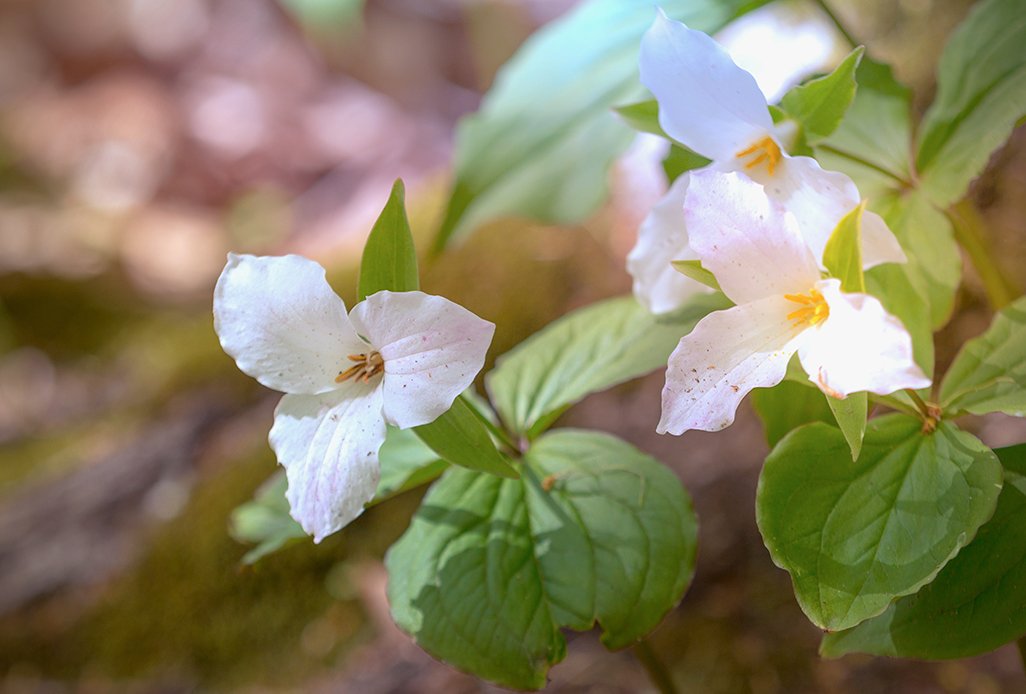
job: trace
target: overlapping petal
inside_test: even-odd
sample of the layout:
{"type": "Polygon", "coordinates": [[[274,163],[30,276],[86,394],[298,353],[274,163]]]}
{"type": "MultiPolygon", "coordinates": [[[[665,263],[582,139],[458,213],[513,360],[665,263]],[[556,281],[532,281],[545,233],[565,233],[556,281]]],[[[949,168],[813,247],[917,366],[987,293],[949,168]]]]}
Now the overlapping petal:
{"type": "Polygon", "coordinates": [[[706,170],[692,173],[685,202],[684,217],[691,247],[702,261],[703,266],[714,274],[725,294],[738,305],[768,296],[807,292],[820,278],[818,265],[804,241],[793,216],[780,204],[767,196],[762,186],[742,174],[706,170]]]}
{"type": "Polygon", "coordinates": [[[378,452],[385,438],[386,428],[382,412],[382,385],[350,381],[334,392],[318,395],[284,395],[277,408],[269,439],[279,461],[285,468],[288,481],[287,497],[292,515],[317,542],[340,529],[361,514],[365,504],[374,497],[380,475],[378,452]]]}
{"type": "Polygon", "coordinates": [[[664,196],[653,208],[639,228],[637,243],[627,257],[627,269],[633,279],[633,291],[636,298],[651,312],[656,314],[667,313],[677,309],[691,296],[698,292],[708,291],[707,287],[685,276],[672,267],[672,260],[696,260],[699,256],[690,248],[683,213],[684,200],[690,176],[686,173],[677,178],[664,196]]]}
{"type": "Polygon", "coordinates": [[[789,360],[800,345],[805,335],[787,316],[795,305],[781,296],[772,296],[710,314],[700,321],[691,333],[684,337],[670,357],[662,397],[662,415],[657,428],[658,433],[680,434],[691,429],[718,431],[732,424],[738,404],[753,388],[774,386],[784,378],[789,360]]]}
{"type": "Polygon", "coordinates": [[[344,304],[327,283],[324,269],[318,263],[296,255],[265,257],[231,254],[215,288],[214,299],[214,326],[224,351],[233,357],[241,370],[269,388],[289,393],[302,394],[324,393],[335,388],[334,379],[347,354],[364,351],[365,346],[353,330],[347,318],[344,304]]]}
{"type": "Polygon", "coordinates": [[[771,132],[773,126],[765,98],[753,77],[736,65],[725,50],[709,36],[670,19],[661,12],[642,40],[640,58],[640,75],[642,83],[654,94],[660,105],[659,118],[661,126],[670,136],[706,157],[716,160],[731,158],[771,132]]]}
{"type": "Polygon", "coordinates": [[[384,415],[389,423],[403,429],[431,422],[451,407],[456,397],[470,386],[483,365],[496,326],[447,299],[418,292],[397,292],[382,291],[371,296],[352,310],[350,317],[356,330],[367,339],[385,360],[384,388],[384,415]]]}
{"type": "Polygon", "coordinates": [[[842,293],[838,279],[826,279],[817,286],[829,307],[829,318],[808,331],[809,338],[799,348],[799,358],[811,381],[818,384],[829,396],[842,397],[854,392],[865,391],[883,395],[907,388],[917,389],[929,386],[931,382],[914,360],[910,335],[899,320],[887,313],[878,300],[866,294],[842,293]]]}

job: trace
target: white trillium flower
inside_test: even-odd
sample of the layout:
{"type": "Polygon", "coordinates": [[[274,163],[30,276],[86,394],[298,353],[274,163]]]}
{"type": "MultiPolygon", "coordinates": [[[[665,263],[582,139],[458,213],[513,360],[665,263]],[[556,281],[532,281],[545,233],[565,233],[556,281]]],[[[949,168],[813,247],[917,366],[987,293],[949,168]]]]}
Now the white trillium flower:
{"type": "Polygon", "coordinates": [[[386,423],[403,429],[430,423],[450,408],[457,396],[470,386],[483,365],[495,326],[449,300],[419,292],[378,292],[355,306],[347,316],[346,307],[327,282],[323,266],[300,256],[264,257],[231,254],[214,290],[214,326],[224,350],[233,357],[241,370],[269,388],[286,393],[277,406],[269,440],[289,480],[287,495],[292,515],[317,542],[355,519],[375,494],[380,475],[378,453],[386,434],[386,423]]]}
{"type": "Polygon", "coordinates": [[[681,341],[669,359],[658,432],[679,434],[691,429],[717,431],[731,425],[738,404],[752,388],[774,386],[785,377],[788,361],[796,353],[810,380],[830,397],[841,398],[859,390],[884,395],[902,389],[927,387],[931,382],[913,359],[911,339],[901,322],[886,312],[878,300],[866,294],[841,292],[839,279],[823,279],[818,263],[803,238],[794,215],[760,186],[741,174],[706,171],[692,174],[684,214],[690,236],[690,244],[703,266],[714,274],[723,292],[737,305],[708,315],[681,341]]]}
{"type": "MultiPolygon", "coordinates": [[[[734,63],[727,52],[709,36],[672,20],[661,12],[641,42],[640,79],[658,100],[660,125],[669,136],[713,161],[707,168],[726,172],[738,170],[764,186],[767,194],[792,212],[804,239],[822,268],[822,253],[837,223],[861,202],[859,191],[847,174],[823,170],[814,158],[788,155],[781,143],[785,138],[772,121],[767,102],[752,76],[734,63]]],[[[681,212],[691,176],[683,173],[640,227],[637,244],[628,256],[628,270],[634,279],[634,295],[655,314],[674,310],[703,286],[673,270],[670,261],[695,259],[681,212]]],[[[897,240],[880,216],[866,211],[863,220],[863,255],[865,269],[885,262],[905,262],[905,256],[897,240]]]]}

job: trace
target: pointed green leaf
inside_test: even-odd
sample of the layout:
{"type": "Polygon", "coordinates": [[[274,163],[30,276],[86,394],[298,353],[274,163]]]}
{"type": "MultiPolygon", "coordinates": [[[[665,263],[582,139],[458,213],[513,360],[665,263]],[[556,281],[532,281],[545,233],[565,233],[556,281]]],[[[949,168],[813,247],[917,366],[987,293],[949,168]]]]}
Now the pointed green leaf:
{"type": "Polygon", "coordinates": [[[662,162],[663,169],[668,181],[673,182],[683,173],[707,166],[712,161],[681,145],[673,143],[662,162]]]}
{"type": "Polygon", "coordinates": [[[374,505],[403,492],[426,483],[440,476],[449,465],[444,461],[411,430],[401,430],[390,426],[384,443],[379,452],[381,475],[375,497],[370,505],[374,505]]]}
{"type": "Polygon", "coordinates": [[[590,393],[597,392],[665,366],[667,359],[683,335],[710,311],[730,306],[722,294],[699,294],[694,297],[683,310],[670,317],[662,318],[651,315],[629,295],[593,304],[561,318],[534,335],[497,360],[495,369],[486,376],[487,389],[502,419],[511,430],[520,435],[535,435],[552,423],[558,414],[590,393]]]}
{"type": "Polygon", "coordinates": [[[868,410],[868,397],[866,392],[855,392],[842,399],[827,396],[826,400],[837,424],[849,446],[852,460],[857,460],[860,454],[863,440],[867,428],[868,410]]]}
{"type": "Polygon", "coordinates": [[[818,388],[792,381],[786,380],[771,388],[763,388],[755,389],[750,396],[752,405],[763,423],[767,442],[772,447],[791,431],[800,426],[813,422],[834,423],[835,418],[826,400],[826,396],[818,388]]]}
{"type": "Polygon", "coordinates": [[[680,600],[693,574],[696,524],[689,500],[678,479],[665,467],[617,438],[595,432],[563,430],[542,436],[526,454],[522,479],[513,481],[453,468],[432,487],[407,531],[387,554],[389,600],[395,622],[428,652],[465,671],[509,687],[535,689],[545,686],[547,669],[565,656],[565,640],[560,628],[588,630],[597,622],[607,648],[622,648],[642,638],[680,600]]]}
{"type": "Polygon", "coordinates": [[[832,73],[805,83],[790,90],[781,100],[780,107],[790,117],[801,124],[805,140],[810,145],[815,145],[833,133],[840,124],[856,93],[856,84],[855,73],[864,52],[861,46],[851,52],[832,73]]]}
{"type": "Polygon", "coordinates": [[[832,276],[840,280],[843,291],[849,293],[865,293],[865,285],[861,252],[862,242],[861,224],[866,205],[864,199],[860,204],[841,219],[829,238],[824,250],[823,263],[832,276]]]}
{"type": "Polygon", "coordinates": [[[924,117],[917,160],[922,188],[938,206],[944,207],[964,197],[970,183],[985,167],[993,151],[1005,143],[1017,123],[1026,113],[1026,17],[1022,0],[985,0],[976,5],[963,23],[950,38],[939,63],[936,98],[924,117]]]}
{"type": "Polygon", "coordinates": [[[923,433],[920,420],[904,415],[891,415],[870,421],[859,460],[852,462],[844,436],[837,429],[817,422],[795,430],[774,447],[762,471],[757,496],[757,520],[765,543],[777,565],[790,572],[800,607],[817,626],[829,630],[843,630],[882,613],[894,599],[914,593],[929,582],[969,542],[994,511],[1003,478],[998,457],[974,437],[943,421],[934,433],[923,433]]]}
{"type": "Polygon", "coordinates": [[[713,273],[703,267],[700,260],[676,260],[671,262],[674,268],[682,274],[702,284],[715,290],[719,291],[720,287],[713,273]]]}
{"type": "MultiPolygon", "coordinates": [[[[435,246],[440,248],[486,221],[505,215],[522,215],[549,222],[576,222],[591,212],[606,198],[608,170],[635,135],[611,110],[614,105],[628,103],[645,97],[637,75],[641,37],[655,19],[655,4],[646,0],[587,0],[534,34],[501,70],[478,112],[462,120],[457,131],[455,184],[435,246]]],[[[659,4],[669,16],[702,31],[715,32],[735,17],[763,4],[768,0],[665,0],[659,4]]]]}
{"type": "Polygon", "coordinates": [[[365,245],[360,269],[358,287],[359,301],[381,290],[401,292],[419,290],[418,267],[416,253],[404,202],[405,190],[401,180],[396,180],[384,209],[375,223],[365,245]]]}
{"type": "Polygon", "coordinates": [[[519,473],[510,463],[506,456],[498,451],[488,430],[463,398],[457,398],[451,409],[431,423],[413,428],[418,437],[443,459],[456,465],[505,477],[516,478],[519,473]]]}
{"type": "Polygon", "coordinates": [[[1026,297],[1022,297],[997,314],[988,330],[982,335],[965,343],[945,376],[940,389],[940,400],[945,413],[951,416],[963,413],[984,414],[992,412],[1001,412],[1019,417],[1026,416],[1026,297]]]}
{"type": "Polygon", "coordinates": [[[888,607],[883,614],[852,629],[825,636],[821,648],[823,655],[834,657],[853,652],[924,659],[963,658],[985,653],[1026,635],[1026,533],[1026,445],[994,450],[1005,467],[1005,481],[994,516],[981,527],[976,538],[938,574],[935,580],[916,594],[902,599],[888,607]]]}
{"type": "Polygon", "coordinates": [[[661,127],[658,116],[659,112],[658,102],[654,99],[647,100],[613,108],[628,126],[639,132],[658,135],[666,139],[671,139],[661,127]]]}

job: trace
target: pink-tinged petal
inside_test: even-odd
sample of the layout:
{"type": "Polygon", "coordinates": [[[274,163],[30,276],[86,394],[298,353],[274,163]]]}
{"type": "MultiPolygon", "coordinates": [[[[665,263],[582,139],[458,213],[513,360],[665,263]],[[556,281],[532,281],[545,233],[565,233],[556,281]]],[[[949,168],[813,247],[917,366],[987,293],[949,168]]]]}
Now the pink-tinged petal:
{"type": "Polygon", "coordinates": [[[673,268],[671,262],[675,260],[694,260],[698,257],[688,244],[688,236],[684,221],[683,208],[689,177],[686,173],[677,178],[666,194],[653,208],[639,228],[637,242],[627,257],[627,269],[633,278],[633,292],[638,301],[652,313],[659,314],[671,312],[681,307],[687,299],[696,293],[710,291],[706,286],[685,276],[673,268]]]}
{"type": "MultiPolygon", "coordinates": [[[[824,170],[815,159],[808,157],[790,157],[784,156],[771,175],[765,167],[758,167],[746,172],[752,179],[762,184],[768,196],[782,205],[795,217],[803,237],[821,266],[824,250],[837,224],[861,202],[860,193],[852,180],[843,173],[824,170]]],[[[905,257],[897,240],[881,217],[867,211],[863,217],[862,240],[863,267],[867,269],[886,262],[905,262],[905,257]]]]}
{"type": "Polygon", "coordinates": [[[285,395],[277,406],[269,440],[280,462],[285,468],[288,481],[287,497],[291,515],[316,542],[344,527],[362,513],[365,504],[374,497],[380,475],[378,452],[385,439],[386,429],[382,409],[382,390],[380,385],[349,381],[335,392],[319,395],[285,395]]]}
{"type": "Polygon", "coordinates": [[[294,394],[318,394],[337,388],[334,380],[349,354],[365,351],[365,347],[349,323],[344,304],[327,283],[324,269],[318,263],[296,255],[273,257],[229,254],[227,264],[216,284],[214,295],[214,326],[224,351],[234,358],[240,370],[272,389],[294,394]]]}
{"type": "Polygon", "coordinates": [[[917,389],[929,386],[931,382],[914,360],[910,335],[899,320],[886,312],[878,300],[870,295],[841,293],[839,280],[830,279],[821,281],[818,287],[829,308],[828,318],[808,331],[809,337],[799,351],[799,359],[810,380],[830,396],[843,397],[862,390],[883,395],[907,388],[917,389]]]}
{"type": "Polygon", "coordinates": [[[640,58],[640,75],[642,83],[653,93],[659,103],[659,121],[667,134],[700,154],[714,160],[730,159],[769,133],[773,127],[764,96],[753,77],[735,64],[726,51],[709,36],[670,19],[662,11],[642,39],[640,58]]]}
{"type": "Polygon", "coordinates": [[[384,358],[384,414],[389,423],[403,429],[429,423],[449,409],[456,397],[470,386],[483,366],[495,326],[447,299],[418,292],[397,292],[381,291],[354,307],[350,317],[355,327],[384,358]]]}
{"type": "Polygon", "coordinates": [[[761,185],[742,174],[703,170],[691,174],[684,207],[684,215],[691,247],[701,260],[704,267],[713,273],[725,294],[738,305],[769,296],[808,292],[820,278],[819,267],[800,234],[796,221],[781,204],[769,198],[761,185]]]}
{"type": "Polygon", "coordinates": [[[662,397],[662,416],[656,432],[678,434],[693,429],[717,431],[731,425],[740,402],[753,388],[774,386],[784,378],[789,360],[804,339],[803,327],[786,318],[796,305],[782,297],[773,296],[712,313],[699,322],[690,334],[686,335],[670,357],[662,397]]]}

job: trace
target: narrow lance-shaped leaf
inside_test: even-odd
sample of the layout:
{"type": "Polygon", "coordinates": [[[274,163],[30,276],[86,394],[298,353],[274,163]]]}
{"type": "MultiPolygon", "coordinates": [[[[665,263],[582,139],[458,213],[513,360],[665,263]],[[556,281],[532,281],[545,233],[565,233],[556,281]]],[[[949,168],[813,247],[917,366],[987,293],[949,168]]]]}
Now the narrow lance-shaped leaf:
{"type": "Polygon", "coordinates": [[[361,301],[368,296],[383,290],[398,291],[413,291],[419,289],[418,267],[416,253],[404,202],[405,190],[402,180],[396,180],[384,209],[375,223],[364,247],[358,283],[358,294],[361,301]]]}
{"type": "Polygon", "coordinates": [[[988,652],[1026,635],[1026,477],[1026,444],[994,450],[1005,468],[1005,481],[994,516],[979,530],[977,537],[922,590],[891,605],[883,614],[852,629],[825,636],[821,648],[822,653],[830,658],[856,652],[912,658],[965,658],[988,652]]]}
{"type": "Polygon", "coordinates": [[[456,465],[505,477],[516,478],[519,474],[502,453],[497,450],[488,430],[463,398],[457,398],[451,409],[433,422],[413,428],[418,437],[443,459],[456,465]]]}
{"type": "Polygon", "coordinates": [[[784,438],[767,458],[757,492],[757,521],[765,543],[776,565],[790,571],[798,603],[816,626],[829,630],[843,630],[882,613],[894,599],[914,593],[928,583],[965,546],[994,511],[1002,481],[1001,465],[993,452],[972,436],[943,421],[932,434],[924,432],[920,420],[904,415],[891,415],[870,421],[859,460],[852,462],[846,441],[838,430],[818,422],[799,428],[784,438]]]}
{"type": "Polygon", "coordinates": [[[684,275],[712,289],[719,291],[720,286],[713,273],[703,267],[700,260],[675,260],[670,262],[675,269],[684,275]]]}
{"type": "Polygon", "coordinates": [[[389,600],[396,623],[430,653],[463,670],[510,687],[537,689],[545,685],[547,669],[565,656],[565,639],[560,629],[588,630],[598,623],[605,646],[619,649],[640,640],[679,601],[693,574],[697,525],[687,496],[673,472],[621,440],[596,432],[562,430],[540,437],[526,454],[522,479],[511,481],[454,468],[433,486],[406,533],[387,554],[389,600]]]}

